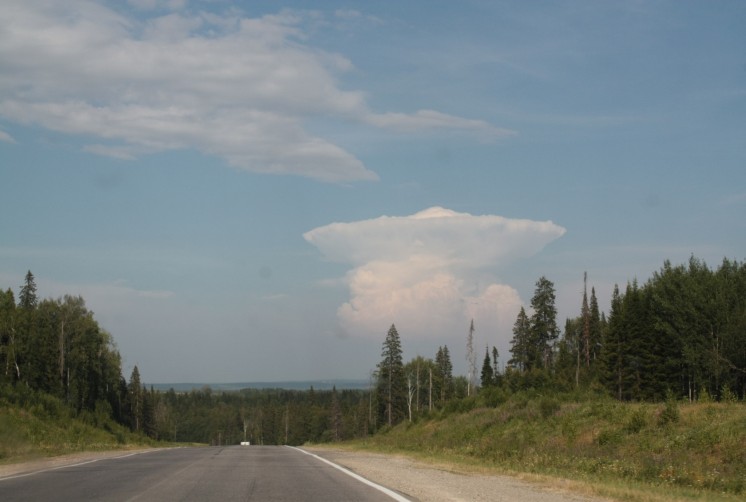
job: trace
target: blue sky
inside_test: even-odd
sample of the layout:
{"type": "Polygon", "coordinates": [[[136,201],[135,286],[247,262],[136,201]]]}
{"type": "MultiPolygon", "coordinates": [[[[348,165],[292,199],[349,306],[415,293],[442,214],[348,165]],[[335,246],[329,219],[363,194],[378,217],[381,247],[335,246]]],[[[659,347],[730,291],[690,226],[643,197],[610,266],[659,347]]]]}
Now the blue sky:
{"type": "Polygon", "coordinates": [[[392,321],[399,329],[406,359],[419,355],[432,358],[440,345],[450,346],[456,372],[465,373],[465,341],[470,319],[474,317],[477,347],[496,345],[507,362],[512,324],[521,305],[528,306],[537,279],[543,275],[555,283],[560,322],[579,313],[584,270],[605,311],[613,284],[646,279],[667,259],[680,264],[693,254],[714,267],[725,257],[742,261],[746,256],[746,10],[744,2],[485,2],[249,2],[136,0],[116,2],[7,1],[0,19],[0,287],[17,291],[28,268],[35,274],[42,297],[80,294],[118,344],[127,374],[135,363],[147,382],[366,378],[380,358],[380,346],[392,321]]]}

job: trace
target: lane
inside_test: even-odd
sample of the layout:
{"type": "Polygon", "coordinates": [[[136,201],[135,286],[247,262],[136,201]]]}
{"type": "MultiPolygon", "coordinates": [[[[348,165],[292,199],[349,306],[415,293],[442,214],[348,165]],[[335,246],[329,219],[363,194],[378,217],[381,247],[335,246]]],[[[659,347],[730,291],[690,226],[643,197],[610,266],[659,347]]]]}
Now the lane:
{"type": "Polygon", "coordinates": [[[271,446],[227,447],[167,449],[143,454],[102,460],[34,473],[30,475],[0,479],[0,501],[90,500],[127,501],[281,501],[323,500],[328,501],[390,501],[395,500],[372,486],[367,485],[315,457],[291,448],[271,446]]]}

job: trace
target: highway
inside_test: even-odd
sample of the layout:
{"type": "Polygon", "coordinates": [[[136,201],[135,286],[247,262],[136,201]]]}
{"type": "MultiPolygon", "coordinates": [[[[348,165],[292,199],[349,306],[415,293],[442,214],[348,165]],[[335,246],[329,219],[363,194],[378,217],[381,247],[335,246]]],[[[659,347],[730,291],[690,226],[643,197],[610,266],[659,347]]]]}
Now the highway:
{"type": "Polygon", "coordinates": [[[361,479],[340,467],[295,448],[275,446],[231,446],[217,447],[164,449],[91,461],[0,478],[0,501],[234,501],[376,501],[409,500],[400,495],[361,479]]]}

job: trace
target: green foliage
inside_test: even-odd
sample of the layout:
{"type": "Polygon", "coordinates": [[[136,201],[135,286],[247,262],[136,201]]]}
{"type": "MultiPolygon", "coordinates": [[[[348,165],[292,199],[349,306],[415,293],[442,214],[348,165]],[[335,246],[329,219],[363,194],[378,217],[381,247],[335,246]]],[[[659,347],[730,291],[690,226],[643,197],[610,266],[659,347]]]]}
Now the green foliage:
{"type": "Polygon", "coordinates": [[[394,324],[392,324],[383,343],[381,355],[382,359],[378,366],[378,379],[376,395],[377,399],[379,420],[391,426],[405,419],[407,407],[407,388],[402,355],[401,340],[394,324]]]}
{"type": "Polygon", "coordinates": [[[486,387],[481,388],[478,397],[479,406],[488,407],[496,407],[503,403],[508,399],[509,395],[505,389],[494,386],[486,387]]]}
{"type": "Polygon", "coordinates": [[[527,369],[536,368],[549,368],[552,363],[552,348],[560,332],[556,321],[557,311],[555,305],[555,297],[554,284],[542,276],[537,282],[535,291],[531,301],[533,312],[530,323],[530,335],[528,347],[527,369]]]}
{"type": "Polygon", "coordinates": [[[725,403],[734,403],[738,401],[738,396],[733,392],[728,384],[725,384],[721,392],[721,401],[725,403]]]}
{"type": "Polygon", "coordinates": [[[141,409],[129,406],[133,401],[121,373],[121,358],[115,346],[112,336],[100,327],[80,296],[65,295],[61,298],[38,300],[33,274],[29,271],[20,290],[18,306],[11,291],[0,292],[0,364],[4,371],[0,372],[0,384],[14,385],[16,398],[23,400],[24,391],[17,390],[25,387],[39,402],[36,406],[44,410],[50,420],[69,412],[87,423],[100,426],[111,419],[140,431],[141,409]],[[58,408],[63,402],[64,412],[58,408]],[[55,399],[53,405],[49,399],[55,399]]]}
{"type": "Polygon", "coordinates": [[[659,426],[666,426],[670,424],[678,422],[680,419],[680,414],[678,404],[674,398],[670,394],[666,401],[663,409],[660,413],[658,418],[658,422],[659,426]]]}
{"type": "Polygon", "coordinates": [[[706,387],[702,386],[699,391],[698,396],[698,402],[703,403],[708,403],[712,402],[712,398],[709,392],[706,387]]]}
{"type": "Polygon", "coordinates": [[[601,378],[607,389],[620,399],[662,401],[668,390],[694,401],[698,389],[700,398],[719,395],[723,386],[728,385],[735,397],[742,397],[746,391],[746,328],[746,264],[725,260],[717,270],[711,270],[702,262],[692,257],[687,266],[672,266],[669,261],[641,288],[633,281],[622,296],[616,289],[612,298],[611,310],[601,349],[603,368],[601,378]]]}
{"type": "Polygon", "coordinates": [[[542,418],[546,419],[556,414],[560,409],[560,402],[555,398],[546,396],[541,398],[539,402],[539,406],[541,413],[542,418]]]}
{"type": "Polygon", "coordinates": [[[531,327],[530,322],[523,306],[521,306],[513,328],[513,337],[511,341],[511,347],[510,351],[512,356],[508,363],[511,367],[521,371],[529,369],[529,346],[531,342],[530,338],[531,334],[531,327]]]}
{"type": "Polygon", "coordinates": [[[123,446],[135,444],[150,444],[142,437],[131,434],[128,430],[110,418],[108,404],[102,401],[95,412],[84,411],[77,413],[57,397],[19,385],[14,387],[3,383],[0,387],[0,461],[16,461],[32,457],[56,455],[81,451],[118,449],[123,446]]]}
{"type": "Polygon", "coordinates": [[[459,460],[481,466],[495,466],[502,470],[540,473],[585,480],[604,480],[625,485],[636,484],[650,488],[664,486],[669,492],[683,487],[704,496],[722,494],[736,498],[746,494],[746,454],[743,425],[746,421],[746,406],[715,403],[701,404],[676,403],[679,418],[668,422],[664,428],[654,427],[651,418],[659,413],[660,404],[626,403],[593,394],[570,393],[548,396],[530,388],[511,395],[496,407],[465,406],[453,404],[446,409],[452,411],[405,427],[393,427],[385,436],[377,435],[364,441],[367,446],[392,451],[413,451],[447,461],[459,460]]]}
{"type": "Polygon", "coordinates": [[[367,436],[373,429],[371,392],[345,389],[296,391],[280,389],[244,389],[240,391],[218,392],[206,387],[202,389],[182,393],[146,391],[146,400],[150,401],[154,410],[153,417],[153,437],[170,441],[204,443],[217,445],[236,444],[242,441],[249,441],[253,444],[276,445],[286,444],[293,445],[343,440],[367,436]]]}
{"type": "Polygon", "coordinates": [[[441,406],[454,395],[455,389],[454,384],[454,380],[452,372],[452,364],[448,347],[447,345],[438,348],[436,355],[435,362],[436,367],[434,374],[434,394],[438,397],[438,401],[441,406]]]}
{"type": "Polygon", "coordinates": [[[634,410],[627,421],[624,426],[624,431],[630,434],[638,433],[648,426],[648,420],[649,420],[647,411],[645,407],[639,407],[638,409],[634,410]]]}
{"type": "Polygon", "coordinates": [[[494,385],[495,381],[495,377],[491,359],[490,360],[489,350],[487,347],[483,363],[480,376],[481,387],[484,388],[494,385]]]}

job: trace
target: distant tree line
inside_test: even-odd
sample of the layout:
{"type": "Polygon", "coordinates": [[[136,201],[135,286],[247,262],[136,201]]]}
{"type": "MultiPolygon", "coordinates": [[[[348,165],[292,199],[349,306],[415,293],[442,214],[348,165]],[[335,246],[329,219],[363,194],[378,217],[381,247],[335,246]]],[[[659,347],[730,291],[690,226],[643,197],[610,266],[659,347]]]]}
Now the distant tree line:
{"type": "Polygon", "coordinates": [[[171,389],[166,392],[150,392],[148,398],[152,403],[152,417],[153,437],[170,441],[206,443],[216,445],[235,444],[245,441],[255,444],[281,444],[298,445],[308,442],[331,442],[366,436],[371,433],[372,404],[368,390],[316,390],[312,387],[307,391],[276,389],[243,389],[239,391],[216,392],[207,386],[187,392],[178,393],[171,389]]]}

